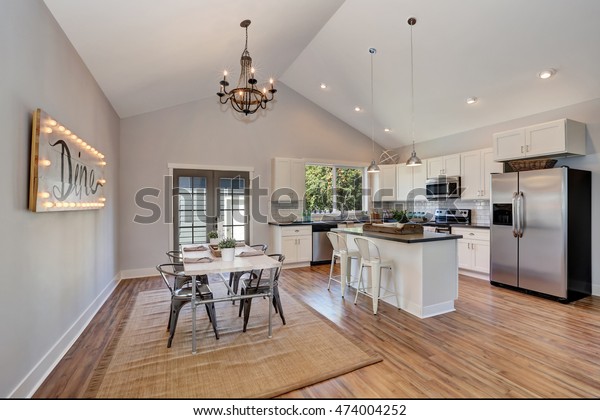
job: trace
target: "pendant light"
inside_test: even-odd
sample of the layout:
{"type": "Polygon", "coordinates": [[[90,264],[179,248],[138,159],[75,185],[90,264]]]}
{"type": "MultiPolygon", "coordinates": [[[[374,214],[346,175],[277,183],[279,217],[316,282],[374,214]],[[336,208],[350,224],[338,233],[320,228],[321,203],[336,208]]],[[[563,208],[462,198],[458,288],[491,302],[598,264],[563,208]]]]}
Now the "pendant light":
{"type": "Polygon", "coordinates": [[[414,118],[414,75],[413,52],[413,42],[412,29],[416,22],[416,18],[412,17],[408,19],[408,24],[410,25],[411,41],[411,126],[412,146],[413,146],[411,155],[409,159],[407,160],[406,165],[410,167],[414,166],[418,166],[422,165],[421,159],[416,155],[415,148],[414,118]]]}
{"type": "MultiPolygon", "coordinates": [[[[369,52],[371,55],[371,105],[372,131],[371,135],[372,139],[372,152],[375,157],[375,151],[374,146],[375,142],[374,139],[375,135],[374,122],[374,112],[373,103],[374,105],[373,96],[373,90],[374,92],[373,83],[373,56],[376,52],[376,48],[369,48],[369,52]]],[[[380,169],[376,163],[374,157],[367,170],[368,173],[376,173],[380,172],[380,169]]]]}

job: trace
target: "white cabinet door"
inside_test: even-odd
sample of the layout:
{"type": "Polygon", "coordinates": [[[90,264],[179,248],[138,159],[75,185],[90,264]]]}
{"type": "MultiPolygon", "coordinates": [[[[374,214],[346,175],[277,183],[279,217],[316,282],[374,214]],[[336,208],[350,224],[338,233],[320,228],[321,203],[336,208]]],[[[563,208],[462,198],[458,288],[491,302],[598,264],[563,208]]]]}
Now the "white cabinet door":
{"type": "Polygon", "coordinates": [[[431,158],[427,160],[427,177],[430,178],[436,177],[440,175],[453,176],[459,176],[461,169],[460,158],[460,154],[456,154],[452,155],[444,156],[441,157],[431,158]]]}
{"type": "Polygon", "coordinates": [[[482,186],[481,188],[482,173],[481,150],[476,150],[474,151],[461,154],[461,184],[462,190],[461,199],[479,199],[481,194],[482,186]]]}
{"type": "Polygon", "coordinates": [[[422,165],[412,167],[413,173],[413,185],[415,201],[427,201],[425,190],[426,186],[427,172],[427,164],[428,160],[422,160],[422,165]]]}
{"type": "Polygon", "coordinates": [[[301,159],[291,159],[291,178],[290,183],[291,187],[296,193],[300,202],[304,199],[305,191],[305,177],[306,169],[305,162],[301,159]]]}
{"type": "Polygon", "coordinates": [[[470,246],[470,242],[464,239],[460,239],[457,241],[458,259],[458,267],[464,269],[471,270],[473,265],[472,256],[470,246]]]}
{"type": "Polygon", "coordinates": [[[396,165],[379,165],[380,169],[379,178],[379,189],[375,197],[375,201],[395,201],[397,196],[396,189],[396,165]]]}
{"type": "Polygon", "coordinates": [[[461,172],[461,154],[455,154],[453,155],[444,156],[443,162],[444,161],[443,175],[450,176],[459,176],[461,172]]]}
{"type": "Polygon", "coordinates": [[[549,155],[562,152],[566,150],[565,135],[565,120],[560,120],[532,126],[525,128],[526,141],[525,148],[525,154],[530,157],[549,155]]]}
{"type": "Polygon", "coordinates": [[[479,198],[484,199],[490,199],[491,179],[491,173],[504,173],[504,163],[494,161],[494,153],[492,148],[488,149],[484,149],[481,151],[482,171],[482,182],[480,187],[481,191],[479,198]]]}
{"type": "Polygon", "coordinates": [[[431,158],[427,160],[427,178],[433,178],[443,174],[444,164],[444,162],[443,157],[437,157],[435,158],[431,158]]]}
{"type": "Polygon", "coordinates": [[[397,201],[406,201],[410,198],[409,195],[413,189],[413,167],[409,167],[404,164],[398,164],[396,169],[397,181],[396,180],[397,188],[397,201]]]}
{"type": "Polygon", "coordinates": [[[312,260],[312,235],[308,236],[300,236],[296,237],[297,243],[297,262],[307,262],[312,260]]]}
{"type": "Polygon", "coordinates": [[[524,157],[525,149],[525,129],[520,129],[512,130],[493,134],[494,160],[501,161],[506,160],[517,159],[524,157]]]}
{"type": "Polygon", "coordinates": [[[490,248],[489,241],[482,241],[478,240],[471,242],[472,260],[472,270],[480,272],[489,274],[490,266],[490,248]]]}
{"type": "Polygon", "coordinates": [[[289,190],[294,191],[299,201],[303,199],[305,191],[305,163],[303,159],[281,158],[274,158],[272,162],[272,192],[283,189],[287,189],[288,194],[285,194],[280,201],[292,201],[292,196],[289,190]]]}
{"type": "Polygon", "coordinates": [[[282,240],[281,252],[285,257],[285,263],[294,263],[299,261],[297,255],[297,237],[293,236],[283,237],[282,240]]]}

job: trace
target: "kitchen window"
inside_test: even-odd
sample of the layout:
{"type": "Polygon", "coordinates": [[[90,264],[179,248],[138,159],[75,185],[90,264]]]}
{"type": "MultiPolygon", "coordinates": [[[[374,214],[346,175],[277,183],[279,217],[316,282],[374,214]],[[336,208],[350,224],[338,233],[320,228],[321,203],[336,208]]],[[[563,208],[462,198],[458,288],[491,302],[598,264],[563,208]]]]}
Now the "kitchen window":
{"type": "Polygon", "coordinates": [[[305,172],[305,197],[307,210],[311,211],[329,211],[333,210],[342,211],[361,211],[363,208],[363,190],[364,168],[360,167],[314,164],[307,164],[305,172]]]}

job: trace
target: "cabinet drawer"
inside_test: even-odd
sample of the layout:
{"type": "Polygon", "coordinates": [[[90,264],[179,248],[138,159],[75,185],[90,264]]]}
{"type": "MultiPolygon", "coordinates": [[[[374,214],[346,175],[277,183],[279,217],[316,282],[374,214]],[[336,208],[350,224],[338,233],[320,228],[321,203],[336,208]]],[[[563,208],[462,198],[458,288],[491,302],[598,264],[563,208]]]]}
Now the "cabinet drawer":
{"type": "Polygon", "coordinates": [[[464,239],[468,240],[471,239],[489,241],[490,237],[490,233],[489,229],[477,229],[456,227],[452,227],[451,232],[453,234],[462,235],[464,239]]]}
{"type": "Polygon", "coordinates": [[[281,227],[281,236],[292,236],[311,235],[312,233],[312,227],[309,225],[303,225],[301,226],[291,226],[281,227]]]}

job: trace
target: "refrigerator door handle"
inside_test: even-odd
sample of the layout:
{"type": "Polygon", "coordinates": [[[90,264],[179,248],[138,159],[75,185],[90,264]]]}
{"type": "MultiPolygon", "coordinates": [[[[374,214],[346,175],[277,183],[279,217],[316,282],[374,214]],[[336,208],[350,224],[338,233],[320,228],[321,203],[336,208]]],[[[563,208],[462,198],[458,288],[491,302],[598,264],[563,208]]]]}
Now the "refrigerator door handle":
{"type": "Polygon", "coordinates": [[[520,191],[518,195],[517,203],[518,209],[518,237],[521,238],[523,237],[524,227],[524,209],[523,211],[524,196],[523,192],[520,191]]]}
{"type": "Polygon", "coordinates": [[[518,237],[518,229],[517,204],[517,199],[518,193],[514,191],[512,198],[512,231],[514,238],[518,237]]]}

